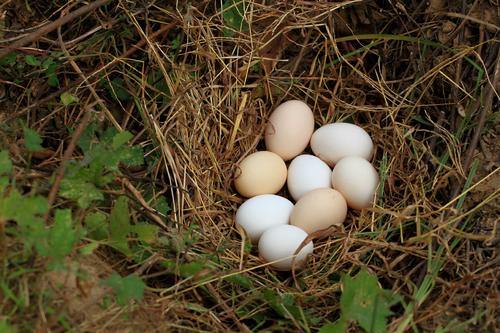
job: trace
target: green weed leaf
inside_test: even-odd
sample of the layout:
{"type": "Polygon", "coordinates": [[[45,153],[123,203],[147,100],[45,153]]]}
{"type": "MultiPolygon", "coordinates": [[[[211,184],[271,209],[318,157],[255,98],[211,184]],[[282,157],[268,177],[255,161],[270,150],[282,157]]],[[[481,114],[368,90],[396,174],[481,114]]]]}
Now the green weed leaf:
{"type": "Polygon", "coordinates": [[[245,6],[245,1],[241,0],[226,0],[223,5],[222,12],[223,21],[225,26],[223,32],[225,37],[232,37],[236,31],[241,31],[245,32],[249,30],[248,24],[244,18],[245,6]]]}
{"type": "Polygon", "coordinates": [[[150,224],[146,223],[142,223],[132,226],[133,230],[137,235],[139,240],[144,242],[147,243],[151,243],[156,240],[157,235],[158,231],[158,227],[155,225],[150,224]]]}
{"type": "Polygon", "coordinates": [[[87,230],[90,236],[91,237],[96,240],[105,240],[108,236],[108,226],[107,217],[105,214],[98,212],[94,212],[88,214],[85,218],[84,222],[87,230]]]}
{"type": "Polygon", "coordinates": [[[0,175],[7,175],[11,173],[12,169],[12,163],[9,156],[8,152],[4,150],[0,150],[0,175]]]}
{"type": "Polygon", "coordinates": [[[25,126],[23,130],[24,136],[24,144],[27,150],[32,151],[38,151],[43,150],[43,147],[41,146],[42,140],[40,136],[35,130],[26,127],[25,126]]]}
{"type": "Polygon", "coordinates": [[[60,98],[62,103],[66,106],[68,106],[79,101],[79,98],[76,96],[68,92],[65,92],[61,94],[60,98]]]}
{"type": "Polygon", "coordinates": [[[71,210],[67,209],[62,210],[56,210],[55,215],[55,223],[45,232],[45,238],[36,243],[36,247],[40,255],[52,258],[54,267],[59,267],[66,256],[71,253],[72,249],[79,239],[79,232],[73,227],[72,222],[71,210]]]}
{"type": "Polygon", "coordinates": [[[13,326],[8,323],[7,319],[0,319],[0,332],[5,333],[14,333],[18,332],[17,328],[13,326]]]}
{"type": "Polygon", "coordinates": [[[28,65],[33,66],[41,66],[42,62],[36,57],[32,55],[26,55],[25,57],[25,61],[28,65]]]}
{"type": "Polygon", "coordinates": [[[104,199],[102,192],[93,184],[82,179],[74,177],[76,178],[67,178],[62,180],[60,186],[60,194],[62,197],[76,201],[80,207],[85,208],[89,207],[92,202],[102,200],[104,199]]]}
{"type": "MultiPolygon", "coordinates": [[[[341,298],[341,319],[333,327],[342,327],[347,321],[356,321],[366,332],[378,333],[387,332],[387,317],[392,314],[390,307],[400,299],[390,291],[380,288],[377,278],[363,269],[353,278],[347,274],[342,277],[343,291],[341,298]]],[[[338,332],[333,330],[330,332],[338,332]]]]}
{"type": "Polygon", "coordinates": [[[17,54],[13,52],[12,52],[1,58],[0,59],[0,66],[7,66],[11,65],[15,63],[17,58],[17,54]]]}
{"type": "Polygon", "coordinates": [[[111,245],[126,255],[130,257],[131,253],[128,244],[128,235],[132,230],[130,223],[130,218],[128,204],[128,199],[124,196],[119,197],[111,211],[110,219],[109,230],[111,245]]]}
{"type": "Polygon", "coordinates": [[[130,275],[123,278],[114,272],[109,278],[104,281],[104,284],[112,288],[116,296],[117,303],[122,306],[126,305],[130,300],[140,300],[142,299],[145,287],[145,283],[138,276],[134,275],[130,275]]]}

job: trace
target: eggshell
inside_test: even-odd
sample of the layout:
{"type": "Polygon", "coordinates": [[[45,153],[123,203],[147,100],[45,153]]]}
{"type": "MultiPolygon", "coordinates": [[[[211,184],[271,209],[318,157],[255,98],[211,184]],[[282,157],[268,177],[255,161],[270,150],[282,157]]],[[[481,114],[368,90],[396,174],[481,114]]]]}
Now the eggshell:
{"type": "Polygon", "coordinates": [[[282,188],[286,181],[287,173],[287,168],[282,158],[276,154],[268,151],[259,151],[248,156],[242,160],[236,173],[236,177],[234,181],[235,188],[242,196],[251,197],[263,194],[275,194],[282,188]]]}
{"type": "Polygon", "coordinates": [[[347,213],[347,205],[346,201],[340,192],[329,188],[320,188],[307,193],[296,203],[290,216],[290,224],[299,227],[310,234],[314,232],[326,229],[333,225],[340,225],[345,221],[347,213]]]}
{"type": "Polygon", "coordinates": [[[242,204],[238,209],[236,213],[236,224],[241,226],[253,243],[257,243],[260,237],[264,231],[274,226],[279,225],[288,224],[290,215],[293,208],[293,203],[287,199],[278,195],[268,194],[264,194],[249,199],[242,204]]]}
{"type": "Polygon", "coordinates": [[[363,158],[356,156],[352,156],[341,159],[334,168],[332,174],[332,186],[342,194],[346,200],[349,207],[356,209],[369,208],[373,203],[374,197],[376,189],[379,183],[379,176],[372,164],[363,158]]]}
{"type": "Polygon", "coordinates": [[[271,263],[271,266],[278,270],[286,271],[291,269],[293,264],[295,268],[299,268],[303,267],[308,255],[312,253],[314,246],[312,241],[306,244],[300,251],[295,258],[293,256],[299,247],[306,238],[308,236],[306,232],[299,228],[291,225],[279,225],[266,230],[262,235],[259,241],[258,246],[259,254],[266,262],[271,263]]]}
{"type": "Polygon", "coordinates": [[[312,134],[314,130],[314,117],[312,111],[308,105],[301,101],[297,100],[290,100],[281,104],[274,110],[269,118],[265,133],[265,142],[267,150],[271,151],[279,155],[286,161],[287,161],[302,153],[309,143],[312,134]]]}
{"type": "Polygon", "coordinates": [[[295,201],[299,200],[303,195],[317,188],[331,188],[331,170],[328,165],[316,156],[304,154],[296,157],[292,160],[288,168],[287,186],[291,195],[295,201]]]}
{"type": "Polygon", "coordinates": [[[373,143],[367,132],[362,128],[354,124],[338,122],[322,126],[314,132],[311,138],[310,144],[314,154],[331,166],[335,165],[340,159],[349,156],[359,156],[367,160],[371,157],[373,149],[373,143]]]}

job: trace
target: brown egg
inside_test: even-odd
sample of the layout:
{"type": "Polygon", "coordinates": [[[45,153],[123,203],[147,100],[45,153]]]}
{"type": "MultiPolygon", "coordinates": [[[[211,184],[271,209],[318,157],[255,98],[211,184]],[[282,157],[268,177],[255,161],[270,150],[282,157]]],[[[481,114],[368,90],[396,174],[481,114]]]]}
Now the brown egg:
{"type": "Polygon", "coordinates": [[[290,218],[290,224],[297,226],[310,234],[327,228],[333,225],[341,225],[346,218],[347,212],[347,203],[341,193],[330,188],[321,188],[309,192],[302,196],[293,208],[290,218]]]}
{"type": "Polygon", "coordinates": [[[275,194],[282,188],[286,181],[287,175],[287,169],[285,163],[282,158],[273,152],[265,151],[260,151],[247,156],[240,164],[235,176],[234,183],[236,189],[242,196],[251,197],[263,194],[275,194]]]}
{"type": "Polygon", "coordinates": [[[309,143],[311,137],[314,130],[314,116],[309,106],[301,101],[295,100],[291,100],[281,104],[274,110],[269,119],[265,133],[265,142],[267,150],[271,151],[282,157],[285,161],[290,160],[302,153],[309,143]]]}

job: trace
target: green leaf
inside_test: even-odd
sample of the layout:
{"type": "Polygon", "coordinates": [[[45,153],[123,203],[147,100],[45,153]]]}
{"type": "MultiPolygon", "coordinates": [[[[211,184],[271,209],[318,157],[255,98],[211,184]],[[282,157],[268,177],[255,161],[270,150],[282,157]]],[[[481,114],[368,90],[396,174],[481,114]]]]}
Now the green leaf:
{"type": "Polygon", "coordinates": [[[48,230],[45,238],[36,243],[36,247],[40,255],[52,258],[56,264],[61,264],[64,257],[71,253],[74,246],[79,239],[79,234],[77,230],[73,228],[72,222],[71,209],[65,209],[63,210],[59,209],[55,211],[55,222],[48,230]]]}
{"type": "Polygon", "coordinates": [[[158,231],[158,227],[154,225],[146,223],[141,223],[133,226],[133,230],[138,236],[139,240],[144,242],[146,243],[150,243],[156,240],[158,231]]]}
{"type": "Polygon", "coordinates": [[[253,287],[251,279],[245,276],[240,274],[235,274],[237,275],[231,275],[224,278],[224,280],[228,281],[229,282],[240,286],[245,289],[249,290],[253,287]]]}
{"type": "Polygon", "coordinates": [[[78,205],[82,208],[88,208],[92,202],[101,200],[105,199],[102,193],[94,184],[78,178],[66,178],[61,181],[60,190],[60,195],[65,198],[77,201],[78,205]]]}
{"type": "Polygon", "coordinates": [[[341,307],[342,315],[341,319],[349,321],[356,321],[365,331],[376,333],[387,332],[387,317],[391,315],[390,306],[397,301],[397,297],[390,291],[381,289],[376,278],[363,269],[353,278],[346,274],[342,279],[343,291],[341,298],[341,307]]]}
{"type": "Polygon", "coordinates": [[[58,78],[56,74],[54,73],[50,73],[52,74],[48,74],[47,77],[48,81],[47,81],[49,86],[54,87],[59,87],[60,83],[58,78]]]}
{"type": "Polygon", "coordinates": [[[202,271],[206,267],[202,262],[198,262],[194,261],[192,262],[179,265],[179,272],[180,276],[185,278],[190,277],[191,277],[202,271]]]}
{"type": "Polygon", "coordinates": [[[40,136],[35,130],[25,127],[23,128],[24,138],[24,144],[27,150],[32,151],[38,151],[43,150],[43,147],[41,146],[42,140],[40,136]]]}
{"type": "Polygon", "coordinates": [[[93,212],[86,215],[84,222],[87,230],[89,234],[93,239],[98,240],[105,240],[108,236],[108,229],[107,216],[100,212],[93,212]]]}
{"type": "Polygon", "coordinates": [[[234,35],[235,31],[241,31],[245,32],[249,30],[249,26],[244,18],[245,8],[245,1],[241,0],[226,0],[223,5],[222,12],[223,21],[225,26],[223,32],[226,37],[230,37],[234,35]]]}
{"type": "Polygon", "coordinates": [[[17,54],[14,52],[12,52],[1,58],[0,59],[0,66],[7,66],[11,65],[15,63],[17,59],[17,54]]]}
{"type": "Polygon", "coordinates": [[[128,142],[133,136],[130,132],[126,131],[125,131],[118,133],[113,137],[112,142],[112,147],[113,149],[117,149],[119,148],[128,142]]]}
{"type": "Polygon", "coordinates": [[[122,306],[126,305],[130,300],[140,300],[142,299],[145,287],[145,283],[138,276],[134,275],[130,275],[124,278],[115,273],[113,273],[109,278],[104,281],[104,284],[112,288],[116,296],[117,303],[122,306]]]}
{"type": "Polygon", "coordinates": [[[95,242],[91,242],[87,244],[80,248],[79,252],[83,255],[89,255],[93,253],[99,246],[99,243],[95,242]]]}
{"type": "Polygon", "coordinates": [[[128,234],[132,231],[132,227],[130,224],[130,217],[128,205],[128,199],[124,196],[120,196],[111,210],[109,230],[111,245],[129,257],[131,254],[128,244],[128,234]]]}
{"type": "Polygon", "coordinates": [[[0,150],[0,175],[7,175],[11,173],[12,169],[12,163],[10,158],[8,152],[4,150],[0,150]]]}
{"type": "Polygon", "coordinates": [[[13,326],[8,323],[7,319],[0,319],[0,332],[5,333],[14,333],[18,332],[17,328],[13,326]]]}
{"type": "Polygon", "coordinates": [[[344,333],[345,331],[346,322],[343,320],[338,320],[337,322],[333,323],[329,323],[321,327],[318,333],[344,333]]]}
{"type": "Polygon", "coordinates": [[[37,57],[30,55],[26,55],[25,57],[25,61],[28,65],[35,66],[41,66],[42,63],[41,62],[37,57]]]}
{"type": "Polygon", "coordinates": [[[65,92],[61,94],[60,98],[62,103],[66,106],[68,106],[79,101],[79,98],[76,96],[68,92],[65,92]]]}

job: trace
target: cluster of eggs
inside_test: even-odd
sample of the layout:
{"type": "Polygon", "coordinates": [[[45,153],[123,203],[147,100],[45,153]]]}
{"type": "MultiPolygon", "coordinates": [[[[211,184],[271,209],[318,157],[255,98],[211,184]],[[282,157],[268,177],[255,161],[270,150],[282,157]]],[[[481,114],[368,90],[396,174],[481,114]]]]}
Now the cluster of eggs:
{"type": "Polygon", "coordinates": [[[258,245],[259,256],[278,270],[289,270],[293,267],[300,268],[314,248],[312,241],[302,244],[310,234],[323,230],[335,225],[340,226],[346,218],[348,208],[361,209],[371,206],[379,180],[378,173],[369,161],[373,151],[373,142],[365,130],[353,124],[340,122],[327,124],[314,131],[314,117],[311,109],[303,101],[291,100],[278,106],[271,115],[266,128],[265,137],[266,151],[259,151],[248,156],[241,161],[234,182],[235,188],[240,194],[248,199],[236,211],[236,224],[241,227],[253,243],[258,245]],[[282,196],[276,195],[285,184],[295,203],[282,196]],[[314,155],[302,154],[309,144],[314,155]],[[291,161],[287,168],[286,161],[291,161]]]}

